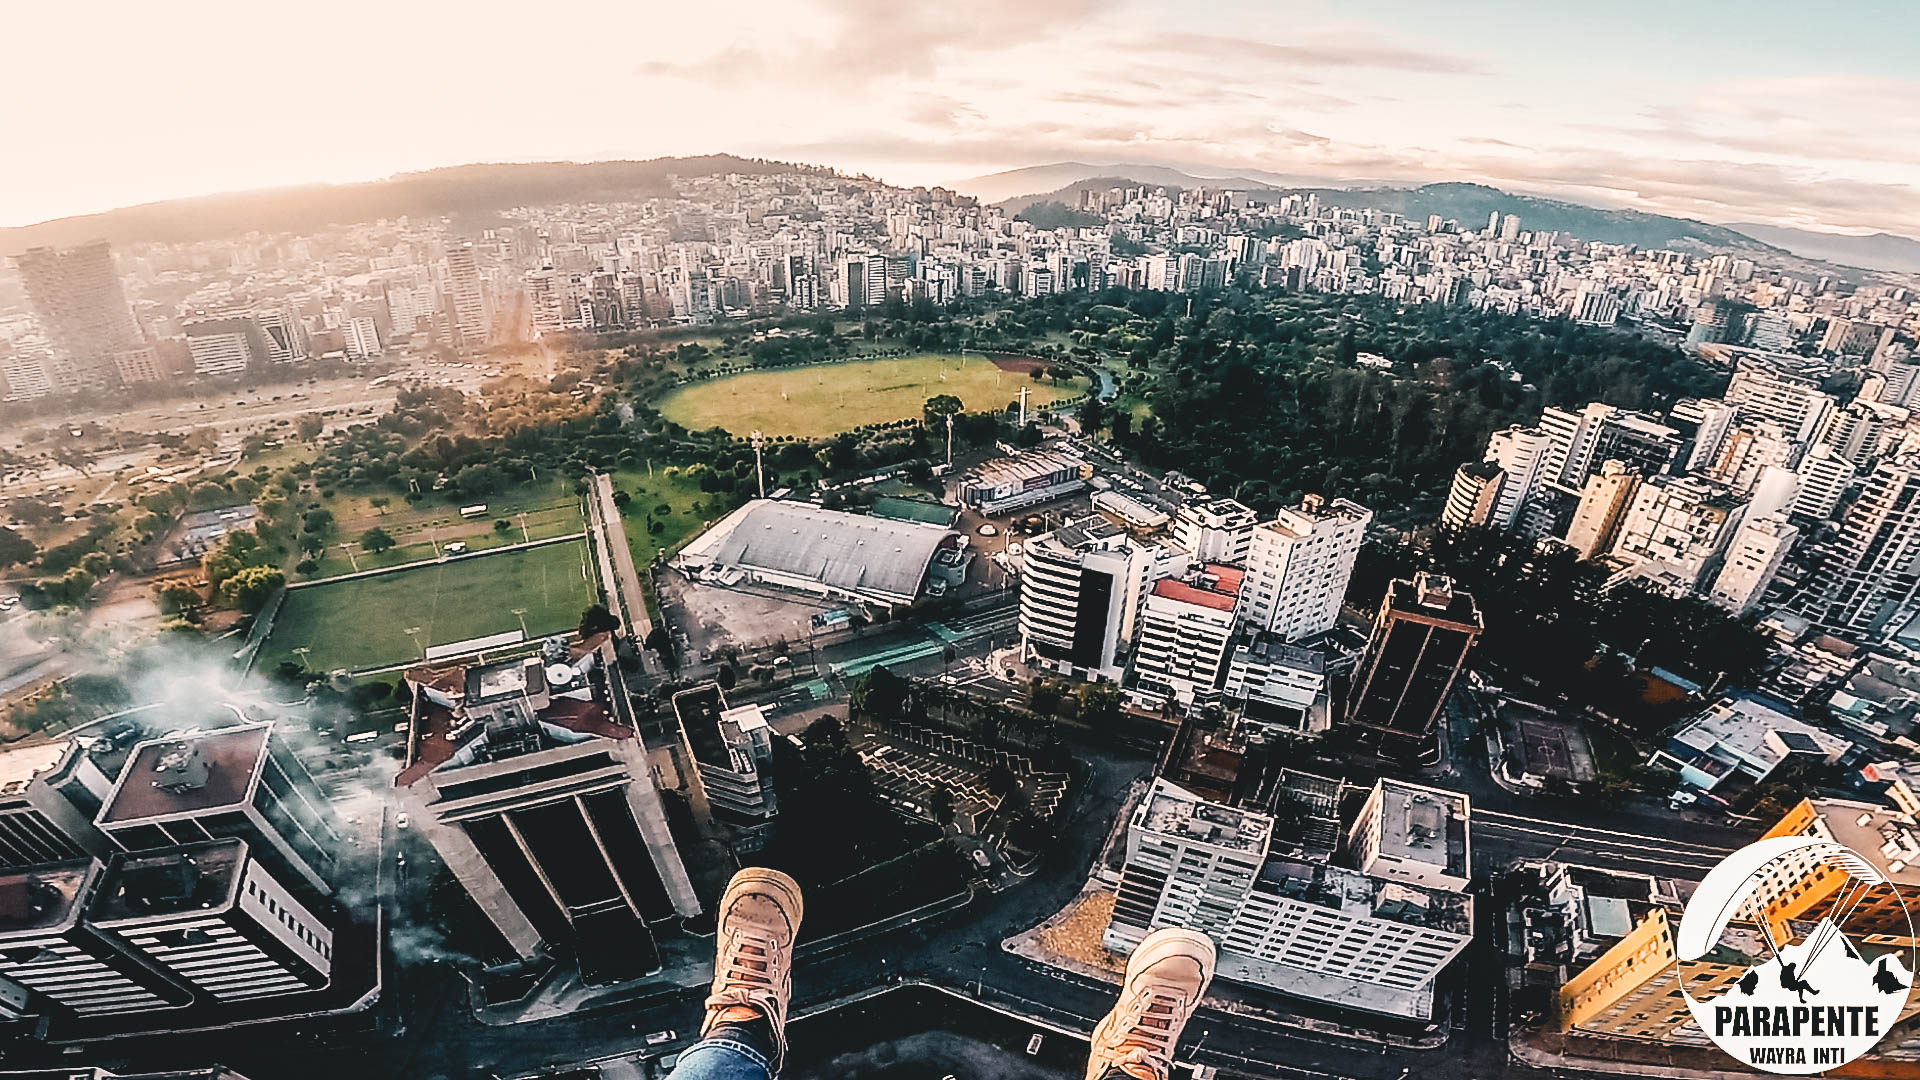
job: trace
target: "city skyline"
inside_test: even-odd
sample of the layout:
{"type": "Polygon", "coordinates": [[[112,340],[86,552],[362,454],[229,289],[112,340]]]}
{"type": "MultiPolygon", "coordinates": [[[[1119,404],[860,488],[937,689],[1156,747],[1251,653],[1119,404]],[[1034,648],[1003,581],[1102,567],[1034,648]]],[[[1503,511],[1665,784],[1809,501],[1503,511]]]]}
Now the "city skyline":
{"type": "Polygon", "coordinates": [[[650,11],[578,5],[554,26],[594,27],[597,40],[618,42],[580,89],[620,109],[552,108],[553,95],[525,93],[560,57],[542,50],[504,68],[473,61],[499,50],[514,14],[347,5],[332,10],[331,26],[384,26],[387,40],[435,42],[398,63],[381,52],[339,54],[321,94],[309,78],[236,86],[227,66],[168,62],[267,31],[255,13],[209,3],[184,16],[133,9],[85,25],[58,9],[28,11],[21,40],[89,40],[96,54],[93,79],[52,81],[55,50],[13,57],[0,83],[18,101],[35,86],[66,86],[20,119],[14,143],[37,154],[0,206],[6,226],[215,191],[361,180],[472,161],[598,160],[726,151],[825,164],[903,184],[953,183],[987,172],[1066,160],[1129,161],[1215,171],[1260,170],[1331,184],[1478,180],[1515,191],[1721,222],[1751,221],[1845,232],[1920,233],[1920,193],[1911,182],[1920,98],[1899,57],[1916,15],[1888,3],[1849,3],[1847,15],[1809,22],[1781,4],[1732,13],[1631,4],[1588,19],[1497,2],[1472,22],[1415,5],[1234,4],[1203,25],[1161,0],[1075,0],[1036,7],[993,0],[960,11],[854,0],[752,6],[724,23],[697,9],[650,11]]]}

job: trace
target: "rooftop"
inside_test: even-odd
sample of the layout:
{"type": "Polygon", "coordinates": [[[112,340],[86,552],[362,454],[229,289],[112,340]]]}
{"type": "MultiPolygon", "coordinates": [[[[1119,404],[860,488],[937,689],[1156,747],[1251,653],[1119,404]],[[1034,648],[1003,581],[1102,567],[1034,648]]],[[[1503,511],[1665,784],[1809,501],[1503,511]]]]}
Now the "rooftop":
{"type": "Polygon", "coordinates": [[[1233,611],[1244,576],[1242,569],[1209,563],[1201,573],[1185,581],[1165,577],[1154,584],[1152,595],[1222,611],[1233,611]]]}
{"type": "Polygon", "coordinates": [[[1378,783],[1381,795],[1380,847],[1383,852],[1405,859],[1443,865],[1450,875],[1468,876],[1470,802],[1464,794],[1382,778],[1378,783]]]}
{"type": "Polygon", "coordinates": [[[1471,899],[1466,895],[1378,879],[1347,868],[1301,860],[1283,858],[1267,861],[1253,886],[1256,893],[1264,892],[1310,903],[1355,917],[1372,918],[1459,934],[1471,934],[1471,899]]]}
{"type": "MultiPolygon", "coordinates": [[[[425,691],[414,696],[406,764],[395,779],[396,787],[409,787],[462,752],[477,758],[488,736],[488,724],[469,718],[465,706],[443,706],[425,691]]],[[[632,729],[615,721],[602,701],[556,696],[534,714],[535,726],[527,731],[533,749],[546,748],[574,735],[622,739],[634,737],[632,729]]],[[[420,668],[405,673],[407,682],[420,689],[467,685],[464,667],[420,668]]]]}
{"type": "Polygon", "coordinates": [[[695,758],[700,764],[731,769],[732,762],[725,740],[720,730],[720,722],[727,705],[717,684],[709,682],[676,693],[672,699],[672,706],[695,758]]]}
{"type": "Polygon", "coordinates": [[[1322,650],[1306,648],[1288,643],[1280,636],[1267,631],[1256,631],[1243,639],[1239,647],[1245,649],[1249,657],[1266,663],[1314,673],[1321,673],[1325,671],[1326,655],[1322,650]]]}
{"type": "Polygon", "coordinates": [[[90,920],[106,923],[171,915],[183,911],[221,909],[232,899],[248,855],[246,843],[236,838],[116,856],[91,907],[90,920]]]}
{"type": "Polygon", "coordinates": [[[910,599],[918,594],[936,552],[951,531],[941,526],[840,512],[802,503],[756,501],[712,552],[713,566],[738,567],[805,579],[845,593],[871,593],[886,597],[910,599]]]}
{"type": "Polygon", "coordinates": [[[1291,537],[1302,537],[1310,534],[1317,525],[1323,522],[1333,523],[1364,522],[1371,520],[1371,511],[1357,503],[1344,498],[1337,498],[1329,501],[1318,495],[1308,495],[1299,506],[1279,511],[1275,519],[1258,526],[1291,537]]]}
{"type": "Polygon", "coordinates": [[[78,914],[74,909],[95,866],[89,858],[0,872],[0,935],[50,930],[68,924],[78,914]]]}
{"type": "Polygon", "coordinates": [[[12,794],[22,790],[37,776],[53,769],[59,765],[70,745],[70,739],[15,747],[0,751],[0,794],[12,794]]]}
{"type": "Polygon", "coordinates": [[[1440,574],[1420,573],[1413,579],[1396,579],[1389,585],[1389,600],[1393,611],[1400,614],[1443,620],[1464,626],[1483,627],[1482,617],[1471,594],[1456,589],[1451,578],[1440,574]]]}
{"type": "Polygon", "coordinates": [[[1907,814],[1880,804],[1837,799],[1811,799],[1810,804],[1818,815],[1817,828],[1834,841],[1854,851],[1873,864],[1890,880],[1900,885],[1920,887],[1920,837],[1920,826],[1907,814]]]}
{"type": "Polygon", "coordinates": [[[1014,456],[988,460],[967,473],[963,482],[968,486],[996,487],[1025,482],[1060,472],[1080,469],[1085,464],[1079,459],[1060,452],[1036,450],[1014,456]]]}
{"type": "Polygon", "coordinates": [[[266,756],[273,724],[258,723],[139,743],[97,818],[102,825],[196,813],[247,802],[266,756]]]}
{"type": "Polygon", "coordinates": [[[1205,800],[1163,779],[1156,779],[1136,823],[1150,831],[1190,841],[1264,857],[1273,826],[1273,819],[1268,815],[1235,809],[1205,800]]]}

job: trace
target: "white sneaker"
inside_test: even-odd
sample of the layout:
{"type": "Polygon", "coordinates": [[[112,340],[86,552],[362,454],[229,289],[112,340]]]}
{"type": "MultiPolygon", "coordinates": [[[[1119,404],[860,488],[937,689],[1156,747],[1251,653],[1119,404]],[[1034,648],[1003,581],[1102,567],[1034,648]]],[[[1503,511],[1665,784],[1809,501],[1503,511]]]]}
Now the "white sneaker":
{"type": "Polygon", "coordinates": [[[774,1039],[772,1071],[779,1072],[787,1047],[785,1027],[790,998],[793,948],[804,908],[799,885],[790,876],[771,869],[752,867],[740,870],[732,878],[717,908],[715,972],[701,1029],[703,1037],[720,1023],[748,1023],[762,1019],[770,1025],[774,1039]]]}
{"type": "Polygon", "coordinates": [[[1114,1067],[1138,1080],[1167,1080],[1176,1043],[1211,981],[1216,961],[1216,947],[1207,935],[1183,928],[1163,928],[1148,934],[1130,956],[1119,999],[1111,1012],[1097,1025],[1092,1037],[1086,1080],[1098,1080],[1114,1067]]]}

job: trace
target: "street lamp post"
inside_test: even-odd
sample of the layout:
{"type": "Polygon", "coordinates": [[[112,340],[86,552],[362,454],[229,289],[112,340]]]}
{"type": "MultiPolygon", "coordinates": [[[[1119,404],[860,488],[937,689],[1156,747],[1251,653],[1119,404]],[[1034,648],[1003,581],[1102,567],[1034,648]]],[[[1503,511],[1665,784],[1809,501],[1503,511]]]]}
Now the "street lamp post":
{"type": "Polygon", "coordinates": [[[524,608],[512,609],[512,613],[518,618],[523,637],[523,640],[528,637],[528,633],[524,617],[528,609],[524,608]]]}
{"type": "Polygon", "coordinates": [[[423,660],[425,659],[424,654],[424,647],[421,643],[419,635],[423,628],[419,626],[413,626],[402,629],[407,634],[413,641],[423,660]]]}
{"type": "Polygon", "coordinates": [[[764,437],[762,431],[755,429],[750,434],[750,440],[755,453],[758,496],[763,499],[767,496],[764,482],[763,449],[764,437]]]}

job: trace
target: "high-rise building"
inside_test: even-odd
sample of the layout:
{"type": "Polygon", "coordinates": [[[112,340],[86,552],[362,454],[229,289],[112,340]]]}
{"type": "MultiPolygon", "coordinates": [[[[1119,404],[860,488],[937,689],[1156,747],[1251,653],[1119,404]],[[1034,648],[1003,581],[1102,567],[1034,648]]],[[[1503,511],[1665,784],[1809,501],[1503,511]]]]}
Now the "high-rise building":
{"type": "Polygon", "coordinates": [[[1638,565],[1655,586],[1686,595],[1701,587],[1716,568],[1745,511],[1745,502],[1723,487],[1691,476],[1655,476],[1647,478],[1637,489],[1622,521],[1611,553],[1638,565]]]}
{"type": "Polygon", "coordinates": [[[719,685],[709,682],[676,693],[672,700],[686,755],[692,760],[700,794],[709,808],[734,821],[753,824],[774,818],[778,809],[773,774],[772,730],[760,706],[750,705],[729,708],[719,685]]]}
{"type": "Polygon", "coordinates": [[[1552,443],[1541,465],[1541,481],[1553,482],[1578,493],[1586,481],[1606,460],[1618,460],[1645,476],[1665,472],[1674,466],[1688,442],[1681,431],[1647,414],[1618,409],[1595,401],[1576,412],[1555,407],[1544,410],[1538,426],[1552,443]]]}
{"type": "Polygon", "coordinates": [[[1758,483],[1762,471],[1771,466],[1791,468],[1799,460],[1804,444],[1792,438],[1783,425],[1770,421],[1742,421],[1726,432],[1713,459],[1702,472],[1705,477],[1744,495],[1758,483]]]}
{"type": "Polygon", "coordinates": [[[1176,513],[1172,527],[1174,543],[1185,550],[1194,561],[1243,564],[1249,555],[1257,517],[1254,511],[1233,499],[1218,498],[1194,501],[1183,504],[1176,513]]]}
{"type": "Polygon", "coordinates": [[[186,1005],[192,991],[137,958],[85,920],[88,910],[94,903],[107,868],[95,858],[82,858],[9,869],[0,873],[0,894],[12,899],[0,908],[0,978],[24,988],[31,996],[20,1011],[38,1015],[93,1017],[186,1005]]]}
{"type": "Polygon", "coordinates": [[[1641,481],[1640,475],[1615,459],[1603,463],[1600,471],[1588,478],[1565,539],[1566,543],[1583,559],[1591,559],[1611,549],[1623,520],[1641,481]]]}
{"type": "Polygon", "coordinates": [[[1810,446],[1795,470],[1800,485],[1791,507],[1792,517],[1818,523],[1829,519],[1857,475],[1857,471],[1852,464],[1827,445],[1817,443],[1810,446]]]}
{"type": "Polygon", "coordinates": [[[1344,497],[1330,501],[1311,494],[1296,508],[1281,510],[1274,520],[1254,529],[1240,601],[1245,621],[1253,629],[1270,631],[1290,643],[1323,633],[1334,627],[1372,512],[1344,497]]]}
{"type": "Polygon", "coordinates": [[[290,306],[284,305],[257,306],[252,313],[252,318],[264,339],[266,351],[265,358],[270,363],[290,363],[307,359],[307,336],[304,324],[290,306]]]}
{"type": "Polygon", "coordinates": [[[190,988],[198,999],[232,1003],[313,990],[327,985],[332,967],[333,933],[322,909],[303,900],[296,888],[251,854],[247,842],[234,838],[118,855],[113,860],[86,915],[89,926],[115,940],[121,949],[190,988]]]}
{"type": "Polygon", "coordinates": [[[42,340],[30,338],[15,342],[0,340],[0,394],[8,401],[36,400],[55,393],[54,370],[58,364],[50,347],[42,340]]]}
{"type": "Polygon", "coordinates": [[[1357,669],[1345,716],[1359,745],[1387,759],[1413,761],[1432,756],[1437,720],[1470,649],[1484,627],[1475,600],[1443,575],[1421,573],[1412,580],[1393,580],[1382,603],[1367,647],[1357,669]]]}
{"type": "Polygon", "coordinates": [[[491,317],[473,243],[466,241],[449,247],[446,258],[447,266],[446,293],[450,327],[454,336],[453,345],[458,348],[475,348],[487,344],[490,338],[491,317]]]}
{"type": "Polygon", "coordinates": [[[1186,706],[1216,698],[1227,651],[1235,629],[1237,601],[1244,575],[1240,568],[1211,563],[1182,577],[1162,578],[1151,585],[1141,607],[1139,634],[1132,661],[1136,694],[1159,701],[1172,700],[1186,706]]]}
{"type": "Polygon", "coordinates": [[[1061,673],[1096,680],[1119,681],[1126,667],[1125,648],[1134,638],[1141,601],[1153,582],[1185,566],[1185,553],[1132,539],[1122,527],[1095,513],[1029,541],[1023,550],[1019,622],[1024,650],[1038,665],[1061,673]]]}
{"type": "Polygon", "coordinates": [[[106,858],[118,847],[94,825],[94,818],[113,784],[77,739],[22,745],[0,750],[0,868],[10,868],[75,859],[86,854],[106,858]]]}
{"type": "Polygon", "coordinates": [[[470,896],[516,952],[530,959],[544,947],[577,957],[589,982],[628,977],[659,967],[658,951],[649,924],[698,915],[701,909],[673,839],[622,681],[612,667],[612,643],[604,641],[538,658],[408,671],[413,703],[406,764],[395,780],[401,801],[470,896]]]}
{"type": "Polygon", "coordinates": [[[1487,527],[1491,524],[1506,478],[1504,470],[1493,460],[1465,463],[1456,470],[1442,514],[1440,526],[1450,531],[1487,527]]]}
{"type": "Polygon", "coordinates": [[[52,345],[56,361],[48,371],[55,392],[66,393],[112,385],[118,378],[115,355],[146,344],[130,309],[107,241],[99,240],[64,250],[47,247],[32,248],[14,258],[38,324],[52,345]]]}
{"type": "Polygon", "coordinates": [[[341,839],[334,826],[332,808],[303,763],[269,723],[254,723],[194,732],[146,741],[134,747],[94,822],[121,849],[139,851],[226,837],[245,839],[252,856],[272,864],[277,877],[313,896],[331,895],[341,839]]]}
{"type": "Polygon", "coordinates": [[[229,316],[201,319],[186,323],[182,328],[193,360],[195,375],[218,376],[240,374],[262,362],[264,356],[255,346],[260,331],[251,319],[241,316],[229,316]]]}
{"type": "Polygon", "coordinates": [[[1920,610],[1920,456],[1906,455],[1882,463],[1867,477],[1863,490],[1843,516],[1838,531],[1820,547],[1815,569],[1805,583],[1804,613],[1820,627],[1857,639],[1883,641],[1903,631],[1920,610]]]}
{"type": "Polygon", "coordinates": [[[1811,441],[1835,406],[1833,397],[1819,390],[1813,380],[1756,368],[1743,368],[1735,372],[1722,399],[1734,407],[1742,419],[1773,421],[1783,426],[1789,439],[1796,442],[1811,441]]]}
{"type": "Polygon", "coordinates": [[[1784,514],[1775,513],[1746,519],[1735,532],[1720,570],[1706,599],[1738,616],[1744,614],[1755,606],[1777,575],[1799,534],[1798,529],[1788,523],[1784,514]]]}
{"type": "Polygon", "coordinates": [[[1885,452],[1889,443],[1907,423],[1910,415],[1908,409],[1864,400],[1857,400],[1830,413],[1817,437],[1817,441],[1832,448],[1836,453],[1857,468],[1867,468],[1885,452]]]}
{"type": "MultiPolygon", "coordinates": [[[[1344,831],[1337,820],[1310,823],[1302,833],[1328,832],[1333,845],[1347,840],[1344,852],[1307,843],[1296,854],[1274,855],[1275,823],[1269,814],[1214,802],[1159,777],[1128,820],[1126,857],[1104,945],[1115,952],[1129,952],[1154,928],[1177,926],[1203,931],[1219,943],[1216,977],[1282,991],[1297,997],[1405,1019],[1428,1020],[1432,1015],[1435,979],[1472,939],[1472,899],[1450,885],[1452,872],[1464,873],[1468,858],[1466,799],[1452,793],[1397,783],[1389,796],[1377,786],[1360,818],[1344,831]]],[[[1330,806],[1309,810],[1310,816],[1333,815],[1330,806]]]]}
{"type": "Polygon", "coordinates": [[[351,360],[364,361],[376,358],[384,351],[377,331],[376,321],[371,315],[357,315],[347,318],[342,325],[347,355],[351,360]]]}

